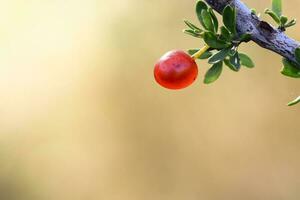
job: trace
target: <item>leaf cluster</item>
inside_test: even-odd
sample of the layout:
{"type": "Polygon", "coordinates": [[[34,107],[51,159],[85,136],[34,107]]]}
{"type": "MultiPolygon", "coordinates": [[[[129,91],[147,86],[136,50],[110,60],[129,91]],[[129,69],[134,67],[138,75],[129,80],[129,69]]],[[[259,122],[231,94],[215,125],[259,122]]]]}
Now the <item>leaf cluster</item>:
{"type": "MultiPolygon", "coordinates": [[[[238,35],[236,27],[236,9],[228,5],[224,9],[222,15],[222,19],[223,25],[219,27],[219,22],[212,8],[211,8],[203,1],[201,0],[196,3],[196,12],[197,16],[202,28],[200,28],[187,20],[184,21],[188,28],[184,30],[184,34],[185,33],[198,38],[202,38],[206,44],[210,47],[199,59],[208,59],[208,63],[212,65],[206,73],[204,81],[205,84],[209,84],[215,81],[219,78],[221,74],[223,69],[223,65],[225,65],[232,70],[236,72],[240,70],[241,66],[244,66],[249,68],[253,68],[254,64],[250,57],[244,53],[240,53],[238,50],[239,45],[243,42],[249,42],[251,37],[249,34],[238,35]]],[[[192,55],[200,50],[196,48],[188,50],[188,54],[192,55]]]]}
{"type": "MultiPolygon", "coordinates": [[[[209,48],[205,53],[201,55],[198,59],[207,59],[208,63],[212,65],[205,74],[204,84],[208,84],[212,83],[218,79],[222,73],[224,64],[230,69],[236,72],[240,70],[241,66],[244,66],[248,68],[253,68],[255,65],[249,56],[244,53],[239,52],[238,49],[241,43],[251,41],[251,34],[245,34],[241,35],[237,33],[236,22],[236,9],[227,4],[222,13],[222,19],[223,25],[220,24],[212,8],[207,5],[204,1],[199,0],[196,5],[196,11],[197,17],[201,25],[201,28],[187,20],[184,21],[188,28],[184,30],[184,33],[188,34],[194,37],[203,39],[209,48]]],[[[289,20],[286,16],[282,15],[282,0],[272,0],[272,9],[266,9],[265,13],[272,17],[272,18],[276,23],[281,31],[285,31],[289,27],[296,25],[296,19],[289,20]]],[[[295,50],[295,53],[296,62],[283,58],[283,66],[281,72],[283,75],[294,78],[300,78],[300,47],[295,50]]],[[[287,105],[290,106],[300,103],[300,96],[287,105]]],[[[193,55],[201,49],[198,48],[188,50],[189,55],[193,55]]],[[[251,12],[256,15],[256,11],[252,8],[251,12]]]]}
{"type": "Polygon", "coordinates": [[[296,23],[296,19],[293,19],[289,21],[288,17],[282,15],[282,1],[280,0],[272,0],[272,9],[266,8],[265,10],[265,14],[267,14],[275,21],[278,26],[279,29],[283,31],[287,30],[286,29],[286,28],[294,26],[296,23]]]}

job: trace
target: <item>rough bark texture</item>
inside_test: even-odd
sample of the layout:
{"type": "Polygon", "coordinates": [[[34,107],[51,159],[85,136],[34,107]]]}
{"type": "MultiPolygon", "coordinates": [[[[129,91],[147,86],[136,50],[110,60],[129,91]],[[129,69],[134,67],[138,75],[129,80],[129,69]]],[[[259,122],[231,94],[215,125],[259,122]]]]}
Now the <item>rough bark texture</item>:
{"type": "Polygon", "coordinates": [[[237,10],[237,31],[242,34],[243,33],[247,33],[251,34],[251,40],[253,41],[262,47],[270,50],[294,62],[296,62],[294,53],[296,48],[300,46],[299,42],[289,37],[283,32],[278,29],[274,28],[266,22],[260,20],[256,15],[252,14],[250,10],[242,1],[238,0],[205,0],[213,9],[220,13],[221,13],[223,9],[226,5],[230,5],[234,6],[237,10]]]}

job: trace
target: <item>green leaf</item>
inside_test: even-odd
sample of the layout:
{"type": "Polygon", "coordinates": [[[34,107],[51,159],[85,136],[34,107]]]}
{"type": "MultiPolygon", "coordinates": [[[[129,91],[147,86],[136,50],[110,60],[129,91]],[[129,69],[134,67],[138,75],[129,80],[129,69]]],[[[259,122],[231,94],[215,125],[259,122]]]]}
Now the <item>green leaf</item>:
{"type": "Polygon", "coordinates": [[[234,8],[233,8],[229,5],[228,5],[224,8],[223,13],[223,22],[225,26],[231,33],[235,35],[236,33],[236,13],[234,8]]]}
{"type": "Polygon", "coordinates": [[[227,28],[223,26],[219,29],[221,30],[221,36],[225,39],[223,40],[230,41],[231,41],[231,35],[227,28]]]}
{"type": "Polygon", "coordinates": [[[223,49],[212,56],[208,61],[208,63],[213,64],[217,63],[224,60],[227,57],[230,50],[230,48],[226,48],[224,49],[223,49]]]}
{"type": "Polygon", "coordinates": [[[230,69],[236,72],[240,71],[238,70],[240,69],[238,69],[232,64],[231,63],[229,59],[225,59],[224,62],[230,69]]]}
{"type": "Polygon", "coordinates": [[[213,55],[213,53],[208,51],[207,51],[201,55],[198,59],[207,59],[213,55]]]}
{"type": "Polygon", "coordinates": [[[300,65],[300,48],[297,48],[295,51],[295,56],[296,60],[300,65]]]}
{"type": "Polygon", "coordinates": [[[207,51],[201,55],[198,59],[206,59],[210,58],[213,54],[212,52],[207,51]]]}
{"type": "Polygon", "coordinates": [[[217,33],[218,31],[218,20],[212,8],[209,8],[208,10],[210,14],[214,25],[215,31],[213,32],[217,33]]]}
{"type": "Polygon", "coordinates": [[[294,64],[290,61],[284,58],[283,61],[282,60],[284,66],[283,67],[281,71],[282,74],[289,77],[296,78],[300,78],[300,69],[294,64]]]}
{"type": "Polygon", "coordinates": [[[286,28],[293,26],[296,24],[296,19],[294,19],[292,20],[285,25],[283,26],[286,28]]]}
{"type": "Polygon", "coordinates": [[[288,18],[287,17],[282,15],[280,18],[280,21],[282,26],[286,24],[288,20],[288,18]]]}
{"type": "Polygon", "coordinates": [[[211,48],[222,49],[228,47],[229,47],[230,44],[225,42],[225,41],[218,39],[216,35],[210,32],[205,32],[204,35],[204,40],[208,46],[213,47],[211,48]]]}
{"type": "Polygon", "coordinates": [[[203,32],[203,30],[199,28],[195,25],[187,20],[184,20],[184,22],[187,26],[193,30],[196,30],[200,32],[203,32]]]}
{"type": "Polygon", "coordinates": [[[252,8],[250,9],[251,13],[252,14],[257,15],[257,13],[256,9],[252,8]]]}
{"type": "Polygon", "coordinates": [[[242,65],[246,67],[251,68],[255,67],[255,65],[251,59],[250,57],[245,54],[241,53],[239,53],[239,56],[241,64],[242,65]]]}
{"type": "Polygon", "coordinates": [[[239,55],[239,53],[237,52],[232,56],[231,56],[229,60],[231,64],[235,67],[235,69],[239,70],[241,66],[239,55]]]}
{"type": "Polygon", "coordinates": [[[202,25],[203,27],[202,18],[202,14],[201,16],[202,10],[207,10],[208,8],[206,4],[205,2],[204,4],[204,2],[200,0],[200,1],[197,2],[196,7],[196,13],[199,21],[202,25]]]}
{"type": "MultiPolygon", "coordinates": [[[[207,51],[201,55],[198,59],[207,59],[213,55],[211,52],[207,51]]],[[[188,54],[192,56],[193,55],[201,49],[197,48],[195,49],[190,49],[188,50],[188,54]]]]}
{"type": "Polygon", "coordinates": [[[183,31],[183,32],[194,37],[201,38],[203,37],[201,33],[198,33],[193,30],[186,29],[184,30],[183,31]]]}
{"type": "Polygon", "coordinates": [[[202,10],[201,13],[201,20],[205,29],[211,31],[211,32],[215,32],[214,24],[213,23],[210,13],[206,10],[202,10]]]}
{"type": "Polygon", "coordinates": [[[241,42],[249,42],[251,39],[251,34],[245,33],[246,34],[242,34],[239,39],[241,42]]]}
{"type": "Polygon", "coordinates": [[[279,25],[281,24],[280,17],[273,11],[267,8],[266,10],[265,8],[265,14],[267,14],[272,17],[275,22],[279,25]]]}
{"type": "Polygon", "coordinates": [[[296,99],[289,103],[288,102],[288,106],[292,106],[297,104],[300,103],[300,97],[299,95],[296,99]]]}
{"type": "Polygon", "coordinates": [[[204,82],[205,84],[209,84],[217,80],[220,76],[222,72],[223,64],[222,62],[218,62],[218,63],[213,64],[211,68],[206,72],[204,82]]]}
{"type": "Polygon", "coordinates": [[[276,13],[277,16],[281,16],[282,14],[282,0],[272,0],[272,10],[275,14],[276,13]]]}

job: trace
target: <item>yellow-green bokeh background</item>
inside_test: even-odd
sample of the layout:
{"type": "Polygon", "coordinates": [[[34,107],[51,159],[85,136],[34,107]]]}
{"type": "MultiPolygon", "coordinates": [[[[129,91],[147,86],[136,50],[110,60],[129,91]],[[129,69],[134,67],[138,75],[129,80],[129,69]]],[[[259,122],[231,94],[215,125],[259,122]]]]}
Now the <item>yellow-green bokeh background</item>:
{"type": "MultiPolygon", "coordinates": [[[[300,82],[280,75],[280,57],[251,43],[242,47],[256,62],[256,69],[244,69],[238,74],[225,69],[223,75],[217,82],[208,86],[201,83],[208,64],[199,61],[200,75],[195,84],[183,91],[171,91],[161,88],[154,82],[152,73],[155,61],[165,52],[171,49],[185,49],[202,46],[202,42],[182,34],[184,17],[196,22],[194,11],[195,1],[129,0],[118,1],[104,0],[2,0],[0,8],[0,200],[196,200],[267,200],[298,200],[300,196],[300,106],[289,108],[284,105],[299,94],[300,82]]],[[[285,0],[284,10],[286,15],[300,18],[300,0],[285,0]]],[[[244,0],[247,4],[261,12],[270,4],[270,0],[244,0]]],[[[300,41],[299,25],[287,31],[289,35],[300,41]]]]}

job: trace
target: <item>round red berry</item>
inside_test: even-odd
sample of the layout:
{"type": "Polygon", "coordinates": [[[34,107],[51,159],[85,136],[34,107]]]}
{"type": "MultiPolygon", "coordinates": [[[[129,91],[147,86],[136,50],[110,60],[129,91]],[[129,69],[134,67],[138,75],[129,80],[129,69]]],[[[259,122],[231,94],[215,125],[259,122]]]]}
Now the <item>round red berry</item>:
{"type": "Polygon", "coordinates": [[[190,85],[194,82],[197,77],[198,73],[198,68],[196,63],[194,59],[183,51],[179,50],[174,50],[168,52],[159,59],[155,66],[154,72],[155,80],[162,86],[169,89],[182,89],[190,85]]]}

